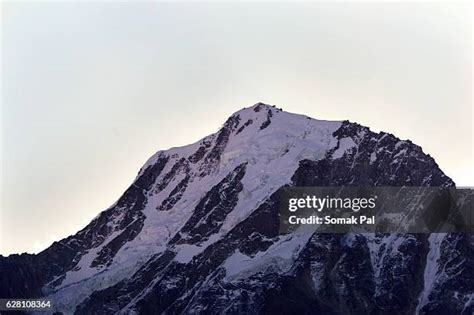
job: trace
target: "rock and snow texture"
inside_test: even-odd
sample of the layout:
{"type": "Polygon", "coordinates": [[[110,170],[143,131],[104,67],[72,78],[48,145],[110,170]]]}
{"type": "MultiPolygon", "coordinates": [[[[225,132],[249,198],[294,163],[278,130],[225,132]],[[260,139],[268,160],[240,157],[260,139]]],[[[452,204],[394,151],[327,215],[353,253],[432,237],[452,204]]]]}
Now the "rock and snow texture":
{"type": "Polygon", "coordinates": [[[47,296],[55,301],[59,311],[68,314],[183,314],[256,314],[260,313],[353,314],[471,314],[474,309],[474,269],[473,240],[470,235],[444,234],[423,235],[391,234],[318,234],[299,229],[290,234],[280,235],[278,211],[276,205],[278,189],[286,185],[309,186],[341,185],[392,186],[454,186],[453,182],[439,169],[435,161],[410,141],[402,141],[388,133],[373,133],[368,128],[346,121],[324,121],[285,112],[272,106],[260,103],[233,114],[218,132],[190,145],[158,152],[147,161],[132,184],[115,204],[99,215],[80,232],[56,243],[38,255],[14,255],[0,258],[0,297],[47,296]]]}

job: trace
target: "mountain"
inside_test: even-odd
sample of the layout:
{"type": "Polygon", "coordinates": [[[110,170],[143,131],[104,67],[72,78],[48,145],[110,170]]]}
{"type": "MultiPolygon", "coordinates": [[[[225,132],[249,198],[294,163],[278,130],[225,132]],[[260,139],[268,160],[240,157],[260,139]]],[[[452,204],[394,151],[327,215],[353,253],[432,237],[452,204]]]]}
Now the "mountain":
{"type": "Polygon", "coordinates": [[[101,213],[88,225],[76,234],[53,244],[38,255],[23,254],[0,258],[0,297],[49,297],[58,310],[66,314],[394,314],[471,314],[474,310],[474,239],[468,234],[320,234],[298,230],[285,234],[279,232],[279,212],[276,206],[278,190],[286,186],[454,186],[454,182],[443,173],[433,159],[410,141],[403,141],[388,133],[374,133],[366,127],[347,121],[324,121],[285,112],[273,106],[259,103],[231,115],[219,131],[191,145],[157,152],[143,166],[135,180],[114,205],[101,213]]]}

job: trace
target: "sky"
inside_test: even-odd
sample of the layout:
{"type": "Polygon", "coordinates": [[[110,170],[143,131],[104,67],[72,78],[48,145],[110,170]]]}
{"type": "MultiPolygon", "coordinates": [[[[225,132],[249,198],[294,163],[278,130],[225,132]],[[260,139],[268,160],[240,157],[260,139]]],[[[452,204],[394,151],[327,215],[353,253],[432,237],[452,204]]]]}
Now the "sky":
{"type": "Polygon", "coordinates": [[[0,254],[42,251],[54,241],[77,232],[99,213],[115,202],[133,180],[143,163],[157,150],[189,144],[217,130],[233,112],[260,101],[319,119],[356,121],[375,131],[385,131],[418,144],[437,161],[442,170],[460,186],[474,185],[472,109],[472,7],[467,3],[416,3],[400,2],[378,3],[294,3],[246,2],[242,3],[104,2],[1,2],[1,121],[0,254]]]}

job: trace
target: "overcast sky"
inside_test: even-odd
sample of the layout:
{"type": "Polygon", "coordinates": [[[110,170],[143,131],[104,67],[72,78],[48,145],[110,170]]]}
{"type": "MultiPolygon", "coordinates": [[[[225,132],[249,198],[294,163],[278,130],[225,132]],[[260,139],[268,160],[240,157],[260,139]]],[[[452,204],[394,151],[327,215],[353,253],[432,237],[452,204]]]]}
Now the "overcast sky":
{"type": "Polygon", "coordinates": [[[74,233],[117,199],[132,181],[143,163],[157,150],[191,143],[217,130],[230,114],[243,107],[261,101],[276,105],[288,111],[305,114],[320,119],[357,121],[377,131],[384,130],[422,146],[424,151],[433,156],[443,171],[461,185],[474,185],[472,119],[472,8],[466,4],[420,3],[228,3],[223,4],[100,2],[2,3],[1,140],[1,169],[0,254],[43,250],[53,241],[74,233]]]}

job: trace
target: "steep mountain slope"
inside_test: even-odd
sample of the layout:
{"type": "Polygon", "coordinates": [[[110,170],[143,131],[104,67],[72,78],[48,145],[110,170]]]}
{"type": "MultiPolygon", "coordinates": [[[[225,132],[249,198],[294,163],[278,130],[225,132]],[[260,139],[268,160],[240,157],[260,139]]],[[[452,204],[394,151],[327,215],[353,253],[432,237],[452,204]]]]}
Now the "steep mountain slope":
{"type": "Polygon", "coordinates": [[[15,255],[0,258],[0,297],[49,296],[61,312],[78,314],[151,313],[229,313],[388,314],[470,314],[474,309],[474,261],[472,236],[463,234],[315,234],[301,229],[289,234],[279,235],[279,212],[275,205],[279,188],[287,185],[302,186],[349,185],[385,186],[454,186],[453,182],[440,170],[434,160],[410,141],[403,141],[387,133],[373,133],[367,128],[347,121],[331,122],[288,113],[271,106],[260,103],[232,114],[219,131],[191,145],[158,152],[146,162],[134,182],[114,205],[100,214],[86,227],[75,235],[55,243],[38,255],[15,255]]]}

